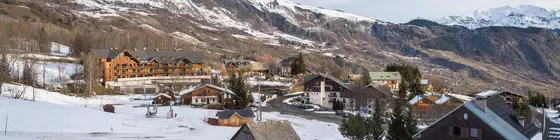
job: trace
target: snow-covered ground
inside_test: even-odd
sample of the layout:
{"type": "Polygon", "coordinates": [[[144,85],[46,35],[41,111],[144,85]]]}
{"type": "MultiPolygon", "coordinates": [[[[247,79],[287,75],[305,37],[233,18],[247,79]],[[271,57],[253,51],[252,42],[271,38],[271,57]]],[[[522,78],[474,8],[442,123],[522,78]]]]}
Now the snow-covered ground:
{"type": "MultiPolygon", "coordinates": [[[[204,118],[213,117],[217,111],[180,106],[172,107],[178,118],[169,119],[165,117],[169,107],[159,107],[157,118],[145,118],[146,108],[134,108],[132,106],[152,102],[146,101],[129,100],[137,96],[99,96],[86,100],[82,98],[66,96],[58,93],[36,89],[36,102],[0,97],[0,119],[0,125],[5,126],[4,118],[8,115],[8,136],[0,135],[0,139],[16,140],[47,139],[67,140],[71,139],[90,140],[148,139],[161,139],[172,140],[176,139],[203,140],[213,140],[230,139],[240,127],[230,127],[212,126],[203,122],[204,118]],[[115,109],[116,113],[106,113],[101,111],[99,107],[100,103],[119,103],[115,109]],[[89,104],[86,109],[84,104],[89,104]]],[[[263,120],[289,120],[299,136],[305,140],[315,139],[328,140],[337,140],[344,139],[337,130],[338,125],[294,116],[281,114],[277,112],[263,112],[263,120]]],[[[27,86],[21,86],[5,84],[6,89],[18,90],[27,86]]],[[[32,91],[26,88],[25,97],[32,95],[32,91]]],[[[9,90],[3,90],[2,95],[8,94],[9,90]]]]}
{"type": "MultiPolygon", "coordinates": [[[[69,83],[71,80],[71,76],[82,69],[82,65],[77,64],[75,63],[59,62],[41,61],[37,61],[33,66],[38,84],[43,84],[43,77],[45,78],[44,82],[48,85],[59,86],[63,84],[69,83]]],[[[45,55],[39,54],[23,54],[18,57],[10,57],[14,55],[10,55],[8,58],[11,65],[11,71],[12,71],[11,75],[18,76],[22,76],[26,58],[30,58],[38,60],[60,60],[77,61],[77,59],[72,57],[52,56],[45,55]]]]}
{"type": "MultiPolygon", "coordinates": [[[[278,86],[287,87],[291,87],[292,84],[289,82],[274,81],[258,80],[256,80],[260,78],[256,77],[250,77],[245,80],[245,81],[248,85],[253,86],[261,85],[262,86],[278,86]]],[[[264,79],[263,77],[262,79],[264,79]]]]}
{"type": "Polygon", "coordinates": [[[66,46],[65,45],[54,42],[52,42],[51,49],[51,55],[62,56],[69,56],[67,55],[71,54],[70,47],[66,46]]]}

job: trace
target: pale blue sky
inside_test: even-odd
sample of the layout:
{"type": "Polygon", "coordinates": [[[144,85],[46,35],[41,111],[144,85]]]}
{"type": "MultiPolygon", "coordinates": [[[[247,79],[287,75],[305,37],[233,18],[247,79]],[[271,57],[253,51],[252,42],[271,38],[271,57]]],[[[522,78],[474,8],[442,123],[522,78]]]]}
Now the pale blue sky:
{"type": "Polygon", "coordinates": [[[482,10],[510,5],[511,6],[524,5],[529,4],[550,9],[560,10],[560,0],[294,0],[302,4],[328,8],[331,9],[336,9],[355,14],[385,21],[398,23],[407,22],[412,19],[419,17],[430,19],[453,15],[464,15],[471,16],[474,11],[478,9],[482,10]]]}

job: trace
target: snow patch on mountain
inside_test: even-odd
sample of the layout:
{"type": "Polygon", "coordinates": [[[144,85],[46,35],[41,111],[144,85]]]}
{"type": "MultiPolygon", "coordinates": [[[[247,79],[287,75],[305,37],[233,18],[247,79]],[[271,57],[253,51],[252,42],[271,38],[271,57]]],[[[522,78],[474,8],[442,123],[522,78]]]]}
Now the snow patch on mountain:
{"type": "Polygon", "coordinates": [[[514,7],[507,6],[485,10],[478,10],[474,12],[472,16],[449,16],[434,20],[440,24],[449,25],[457,25],[464,26],[471,29],[474,29],[482,27],[497,26],[508,26],[525,28],[529,27],[533,27],[548,28],[555,29],[560,28],[560,11],[548,10],[544,8],[539,7],[530,5],[522,5],[514,7]]]}
{"type": "Polygon", "coordinates": [[[298,12],[297,8],[299,8],[319,13],[331,18],[341,18],[346,19],[352,21],[359,21],[376,22],[380,21],[369,18],[336,10],[327,9],[314,7],[313,6],[303,5],[297,3],[291,0],[247,0],[251,3],[256,7],[261,10],[268,10],[268,11],[280,14],[287,18],[291,23],[297,23],[293,16],[297,12],[298,12]]]}
{"type": "Polygon", "coordinates": [[[191,36],[181,32],[172,32],[174,33],[170,33],[169,35],[176,38],[180,39],[189,43],[191,43],[195,45],[201,45],[205,46],[207,44],[191,36]]]}
{"type": "Polygon", "coordinates": [[[138,26],[153,32],[159,34],[165,34],[165,32],[155,28],[153,26],[146,24],[140,24],[142,25],[138,25],[138,26]]]}

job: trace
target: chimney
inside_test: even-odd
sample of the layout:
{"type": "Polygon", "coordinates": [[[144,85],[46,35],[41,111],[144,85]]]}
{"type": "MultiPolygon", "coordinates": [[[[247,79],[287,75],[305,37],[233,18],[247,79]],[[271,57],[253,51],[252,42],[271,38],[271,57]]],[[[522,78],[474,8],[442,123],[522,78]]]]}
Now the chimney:
{"type": "Polygon", "coordinates": [[[485,97],[476,97],[474,101],[474,102],[482,111],[486,112],[487,98],[485,97]]]}
{"type": "Polygon", "coordinates": [[[524,127],[525,118],[523,117],[517,117],[517,119],[518,123],[522,126],[520,127],[524,127]]]}

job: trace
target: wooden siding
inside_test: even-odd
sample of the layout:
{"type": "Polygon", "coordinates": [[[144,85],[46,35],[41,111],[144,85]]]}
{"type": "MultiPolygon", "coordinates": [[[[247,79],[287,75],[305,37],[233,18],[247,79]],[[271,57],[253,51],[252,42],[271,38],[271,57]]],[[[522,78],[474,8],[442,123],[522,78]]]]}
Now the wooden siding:
{"type": "Polygon", "coordinates": [[[414,112],[425,112],[433,108],[436,104],[432,101],[426,98],[423,98],[417,102],[416,103],[412,105],[412,108],[414,112]]]}
{"type": "Polygon", "coordinates": [[[419,139],[422,140],[471,140],[475,139],[476,140],[486,139],[491,140],[505,140],[505,138],[503,137],[488,125],[484,121],[480,119],[469,110],[465,107],[461,107],[441,120],[437,122],[419,134],[419,139]],[[478,132],[475,132],[481,136],[475,137],[470,137],[471,128],[476,128],[478,132]],[[455,126],[459,129],[458,134],[455,134],[455,126]],[[464,114],[467,114],[467,120],[464,119],[464,114]]]}
{"type": "Polygon", "coordinates": [[[115,58],[103,58],[99,59],[100,66],[103,70],[103,77],[104,82],[111,81],[117,81],[117,79],[122,78],[150,77],[153,76],[182,76],[205,75],[210,75],[210,70],[209,72],[210,66],[206,63],[189,63],[186,59],[176,64],[163,64],[156,61],[151,61],[148,63],[143,64],[138,62],[135,58],[126,51],[124,51],[115,58]]]}
{"type": "Polygon", "coordinates": [[[220,96],[221,91],[217,89],[209,87],[210,86],[205,86],[205,87],[198,89],[192,91],[192,92],[185,94],[180,97],[181,99],[181,105],[188,105],[192,103],[192,97],[195,96],[216,96],[221,99],[218,100],[219,103],[226,103],[230,102],[233,103],[233,98],[231,94],[227,95],[228,97],[224,96],[226,95],[220,96]]]}
{"type": "Polygon", "coordinates": [[[236,113],[235,114],[230,117],[231,118],[223,119],[219,119],[218,124],[221,126],[241,126],[246,123],[249,122],[253,122],[253,117],[249,117],[243,118],[236,113]]]}

